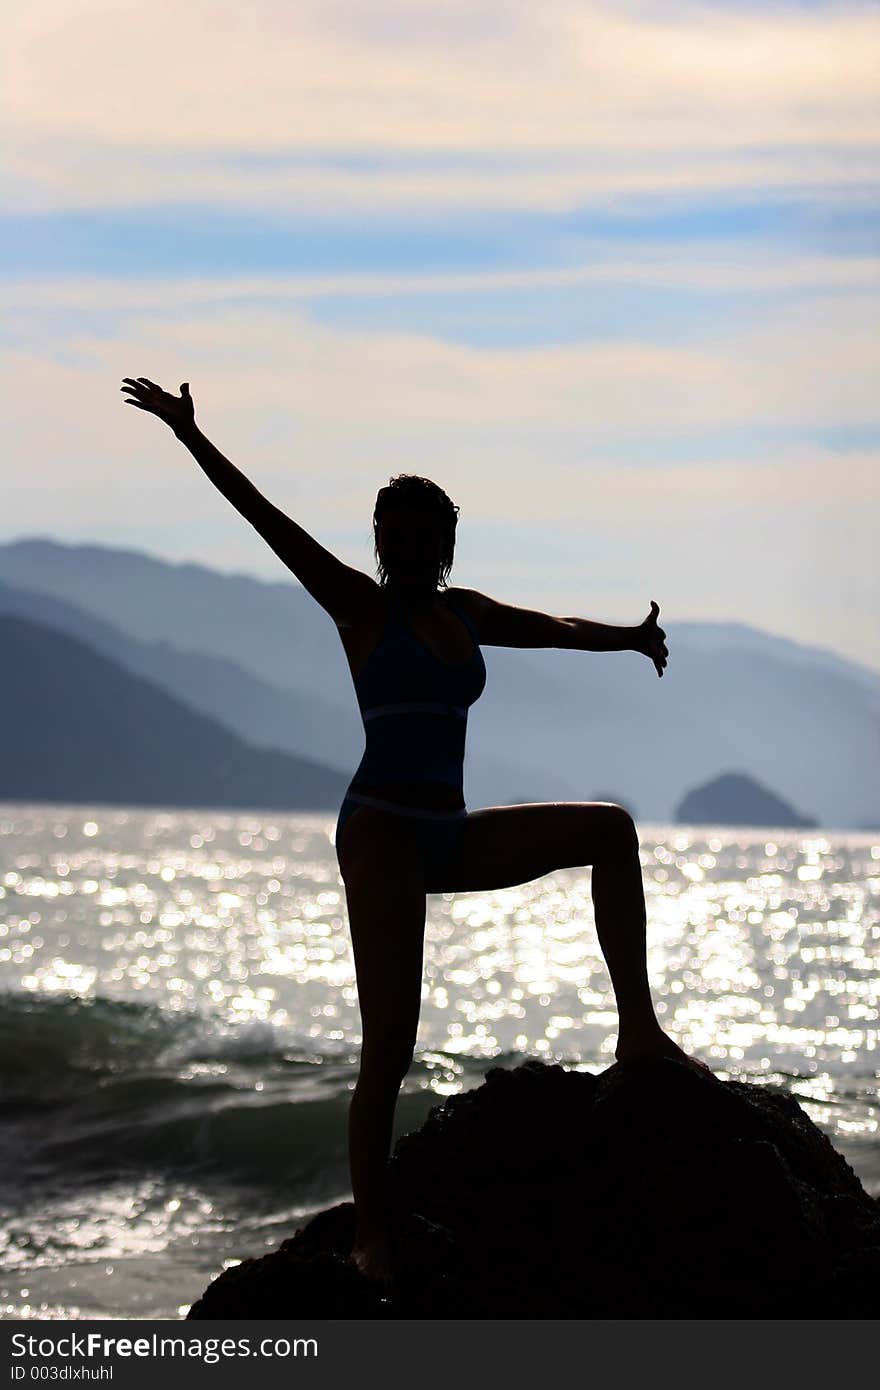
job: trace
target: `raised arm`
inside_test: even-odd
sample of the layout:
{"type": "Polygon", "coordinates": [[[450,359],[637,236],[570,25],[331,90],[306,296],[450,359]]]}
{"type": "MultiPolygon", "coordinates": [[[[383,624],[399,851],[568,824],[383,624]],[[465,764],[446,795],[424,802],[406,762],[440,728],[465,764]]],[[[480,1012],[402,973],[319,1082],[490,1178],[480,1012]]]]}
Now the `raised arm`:
{"type": "Polygon", "coordinates": [[[609,625],[578,617],[558,617],[501,603],[473,589],[457,589],[453,592],[464,599],[476,628],[481,645],[527,648],[547,647],[591,651],[611,651],[634,650],[650,657],[661,677],[668,658],[664,632],[656,623],[659,606],[652,600],[650,614],[641,624],[634,626],[609,625]]]}
{"type": "Polygon", "coordinates": [[[355,622],[376,593],[377,585],[370,576],[342,562],[260,493],[241,471],[216,449],[196,424],[188,383],[182,383],[180,397],[175,397],[145,378],[124,378],[127,402],[156,415],[168,425],[179,440],[184,443],[210,480],[257,531],[315,600],[325,609],[340,627],[355,622]]]}

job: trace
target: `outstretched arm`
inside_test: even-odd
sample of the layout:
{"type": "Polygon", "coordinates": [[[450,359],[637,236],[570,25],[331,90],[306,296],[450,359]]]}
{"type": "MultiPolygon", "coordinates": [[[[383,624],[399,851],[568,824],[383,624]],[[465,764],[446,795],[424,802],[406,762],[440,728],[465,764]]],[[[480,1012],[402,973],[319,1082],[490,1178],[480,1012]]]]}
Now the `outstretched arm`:
{"type": "Polygon", "coordinates": [[[192,454],[212,483],[253,526],[304,587],[341,627],[354,621],[374,594],[377,586],[371,577],[341,561],[261,494],[245,475],[212,444],[196,425],[188,383],[182,383],[180,397],[173,396],[145,378],[125,378],[123,389],[131,394],[125,400],[161,418],[192,454]]]}
{"type": "Polygon", "coordinates": [[[589,651],[611,651],[634,650],[648,656],[654,663],[658,676],[662,676],[668,657],[664,631],[657,625],[658,605],[652,600],[650,614],[642,623],[634,626],[609,625],[578,617],[558,617],[501,603],[472,589],[457,589],[456,593],[465,597],[482,645],[527,648],[548,647],[589,651]]]}

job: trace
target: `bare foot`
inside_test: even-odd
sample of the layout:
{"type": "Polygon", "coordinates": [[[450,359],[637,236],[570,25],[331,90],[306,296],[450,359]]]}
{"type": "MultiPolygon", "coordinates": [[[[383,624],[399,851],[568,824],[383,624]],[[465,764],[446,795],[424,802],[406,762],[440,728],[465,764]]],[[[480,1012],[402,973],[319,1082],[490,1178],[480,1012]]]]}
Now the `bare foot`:
{"type": "Polygon", "coordinates": [[[353,1265],[369,1280],[380,1285],[385,1293],[391,1293],[393,1285],[393,1275],[389,1248],[386,1242],[375,1241],[362,1246],[353,1248],[349,1257],[353,1265]]]}
{"type": "Polygon", "coordinates": [[[624,1041],[618,1040],[615,1055],[618,1062],[651,1057],[667,1057],[711,1076],[712,1072],[708,1065],[699,1059],[688,1055],[659,1028],[656,1033],[642,1037],[630,1037],[624,1041]]]}

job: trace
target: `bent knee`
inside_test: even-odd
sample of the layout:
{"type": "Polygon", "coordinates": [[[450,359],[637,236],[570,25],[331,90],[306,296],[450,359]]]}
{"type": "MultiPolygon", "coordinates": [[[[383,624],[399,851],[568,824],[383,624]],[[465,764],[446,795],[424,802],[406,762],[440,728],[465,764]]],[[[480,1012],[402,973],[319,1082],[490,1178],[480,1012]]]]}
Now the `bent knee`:
{"type": "Polygon", "coordinates": [[[607,850],[614,854],[627,854],[638,852],[639,846],[638,832],[632,815],[622,806],[612,803],[603,806],[602,829],[607,850]]]}

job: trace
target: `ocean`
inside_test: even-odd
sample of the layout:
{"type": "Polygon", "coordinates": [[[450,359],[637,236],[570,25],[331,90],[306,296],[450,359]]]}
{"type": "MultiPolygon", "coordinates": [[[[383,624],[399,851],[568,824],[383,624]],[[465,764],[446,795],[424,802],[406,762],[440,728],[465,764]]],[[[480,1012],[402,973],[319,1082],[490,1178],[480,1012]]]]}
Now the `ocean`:
{"type": "MultiPolygon", "coordinates": [[[[346,1110],[357,1073],[359,1017],[344,898],[332,841],[336,814],[264,814],[0,803],[0,1316],[7,1318],[180,1318],[222,1268],[275,1248],[315,1211],[350,1197],[346,1148],[346,1110]]],[[[677,1041],[709,1062],[718,1076],[786,1087],[845,1155],[869,1191],[880,1196],[880,1107],[877,1100],[880,926],[880,833],[640,825],[651,978],[661,1022],[677,1041]]],[[[429,898],[418,1052],[398,1103],[396,1134],[415,1128],[446,1097],[479,1084],[490,1066],[513,1067],[531,1056],[594,1072],[612,1065],[617,1026],[613,997],[593,927],[589,868],[560,871],[513,889],[429,898]]]]}

